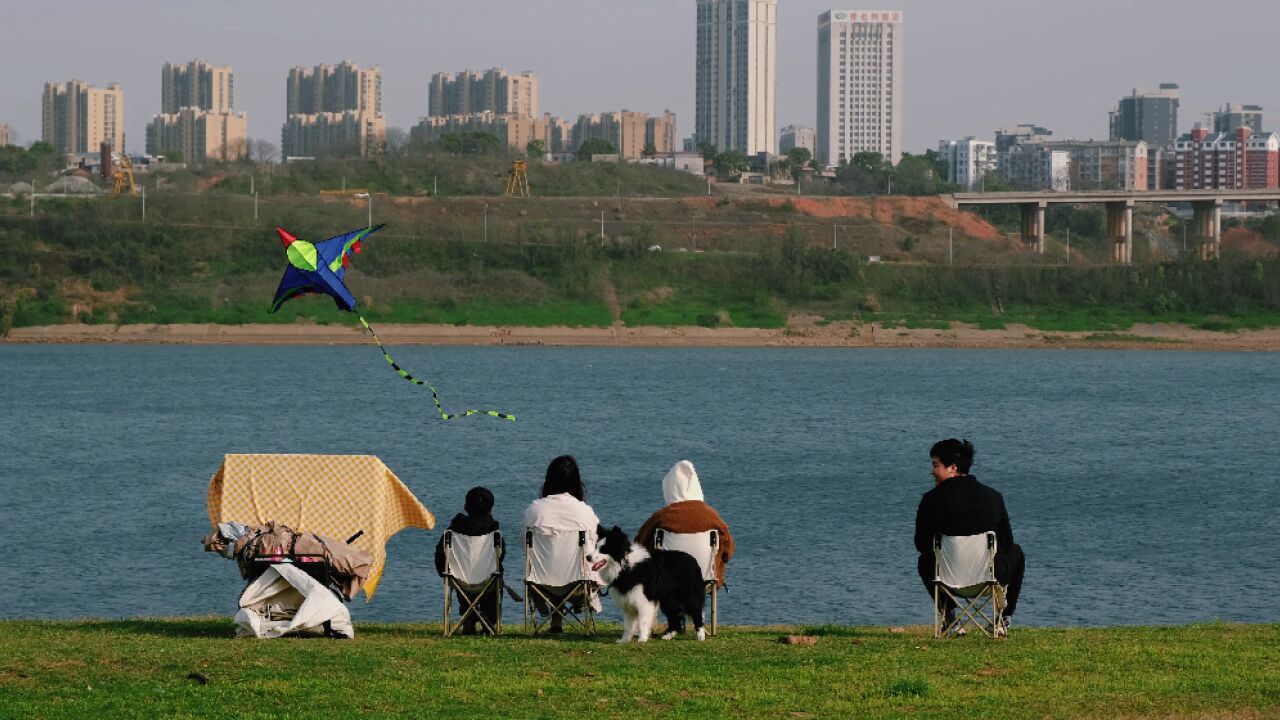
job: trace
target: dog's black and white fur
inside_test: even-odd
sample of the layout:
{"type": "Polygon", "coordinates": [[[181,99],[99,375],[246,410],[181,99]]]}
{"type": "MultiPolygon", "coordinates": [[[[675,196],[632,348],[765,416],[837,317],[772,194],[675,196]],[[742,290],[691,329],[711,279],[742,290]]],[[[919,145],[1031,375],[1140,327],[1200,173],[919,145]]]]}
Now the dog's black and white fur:
{"type": "Polygon", "coordinates": [[[699,642],[705,639],[703,612],[705,600],[705,583],[696,560],[684,552],[659,550],[652,553],[632,541],[617,525],[610,530],[599,529],[596,549],[586,559],[609,587],[624,616],[624,633],[618,642],[626,643],[638,636],[640,643],[649,641],[659,608],[667,618],[669,628],[662,638],[668,640],[683,629],[683,614],[692,618],[699,642]]]}

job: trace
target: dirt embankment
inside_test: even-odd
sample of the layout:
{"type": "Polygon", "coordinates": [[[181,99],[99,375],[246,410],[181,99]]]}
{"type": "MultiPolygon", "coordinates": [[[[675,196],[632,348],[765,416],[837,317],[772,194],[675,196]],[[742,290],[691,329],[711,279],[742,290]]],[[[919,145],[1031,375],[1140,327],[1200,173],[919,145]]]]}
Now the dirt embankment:
{"type": "MultiPolygon", "coordinates": [[[[791,208],[800,213],[814,218],[829,219],[856,217],[870,219],[885,225],[892,225],[905,219],[941,222],[970,237],[986,240],[996,240],[1002,237],[996,228],[975,214],[960,211],[950,207],[938,196],[907,197],[903,196],[870,198],[854,197],[757,197],[736,201],[745,204],[762,204],[774,208],[791,208]]],[[[703,209],[713,209],[723,201],[714,197],[693,197],[682,200],[688,206],[703,209]]]]}

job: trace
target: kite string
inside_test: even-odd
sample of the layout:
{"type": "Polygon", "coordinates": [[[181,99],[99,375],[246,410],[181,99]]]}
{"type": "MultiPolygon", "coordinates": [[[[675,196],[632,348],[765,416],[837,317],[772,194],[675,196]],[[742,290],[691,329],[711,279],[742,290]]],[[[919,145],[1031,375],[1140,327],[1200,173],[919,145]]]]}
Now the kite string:
{"type": "Polygon", "coordinates": [[[473,410],[469,409],[458,413],[449,413],[444,410],[439,400],[437,388],[423,380],[416,378],[400,368],[387,352],[383,344],[377,334],[362,316],[356,313],[362,325],[374,339],[388,363],[404,379],[420,386],[424,386],[430,389],[435,406],[442,419],[447,421],[454,418],[480,414],[512,421],[516,420],[515,415],[494,410],[473,410]]]}

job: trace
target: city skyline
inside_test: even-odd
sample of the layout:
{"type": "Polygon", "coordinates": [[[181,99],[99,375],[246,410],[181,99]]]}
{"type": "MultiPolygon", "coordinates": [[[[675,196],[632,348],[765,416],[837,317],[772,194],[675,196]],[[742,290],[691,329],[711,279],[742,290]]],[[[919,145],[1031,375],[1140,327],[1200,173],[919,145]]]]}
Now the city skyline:
{"type": "MultiPolygon", "coordinates": [[[[654,0],[641,4],[594,3],[575,0],[529,4],[498,0],[435,6],[404,2],[374,2],[356,12],[315,12],[315,4],[288,0],[264,6],[236,0],[217,6],[171,6],[130,0],[108,6],[77,2],[77,27],[99,28],[99,34],[85,32],[78,43],[50,44],[49,37],[67,38],[61,15],[35,5],[6,9],[0,42],[4,54],[0,79],[0,118],[27,144],[39,138],[42,84],[77,79],[102,88],[116,81],[125,92],[127,145],[135,153],[143,148],[146,122],[161,109],[159,75],[164,63],[198,59],[236,67],[236,111],[248,113],[250,136],[280,144],[279,130],[285,119],[284,83],[290,67],[349,62],[383,69],[387,126],[407,129],[427,114],[429,77],[437,72],[504,67],[514,74],[528,69],[540,78],[540,110],[563,118],[621,108],[651,112],[667,107],[680,117],[680,137],[693,133],[697,8],[687,0],[654,0]],[[137,37],[139,42],[93,47],[94,37],[137,37]]],[[[1188,53],[1176,37],[1196,37],[1203,19],[1194,5],[1155,0],[1042,2],[1034,11],[1014,0],[975,0],[962,4],[904,0],[890,4],[913,18],[906,35],[903,150],[922,153],[944,138],[989,137],[996,128],[1031,122],[1053,128],[1056,138],[1107,138],[1109,113],[1124,94],[1170,81],[1182,86],[1179,134],[1225,103],[1254,104],[1280,112],[1280,88],[1263,80],[1275,20],[1280,22],[1280,7],[1228,0],[1214,7],[1214,15],[1249,14],[1231,40],[1231,53],[1188,53]]],[[[815,20],[824,11],[860,9],[860,4],[783,0],[778,9],[778,76],[776,126],[816,125],[815,20]]]]}

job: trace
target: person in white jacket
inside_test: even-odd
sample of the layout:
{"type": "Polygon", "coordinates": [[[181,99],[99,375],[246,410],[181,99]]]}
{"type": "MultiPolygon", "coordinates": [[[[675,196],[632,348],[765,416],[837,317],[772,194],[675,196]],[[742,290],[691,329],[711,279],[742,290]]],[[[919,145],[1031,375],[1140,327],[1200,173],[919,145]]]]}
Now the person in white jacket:
{"type": "MultiPolygon", "coordinates": [[[[564,455],[552,460],[547,469],[540,497],[527,508],[524,515],[524,525],[527,531],[548,534],[582,531],[586,532],[587,548],[594,549],[600,522],[595,512],[585,501],[585,492],[576,460],[572,456],[564,455]]],[[[550,633],[563,633],[562,617],[557,613],[551,618],[550,633]]],[[[570,587],[552,588],[543,587],[544,591],[553,598],[561,598],[569,591],[570,587]]],[[[550,610],[540,598],[534,597],[535,608],[544,616],[550,610]]],[[[593,609],[598,612],[600,608],[599,598],[593,592],[591,600],[593,609]]],[[[575,600],[575,611],[581,611],[581,604],[575,600]]]]}

